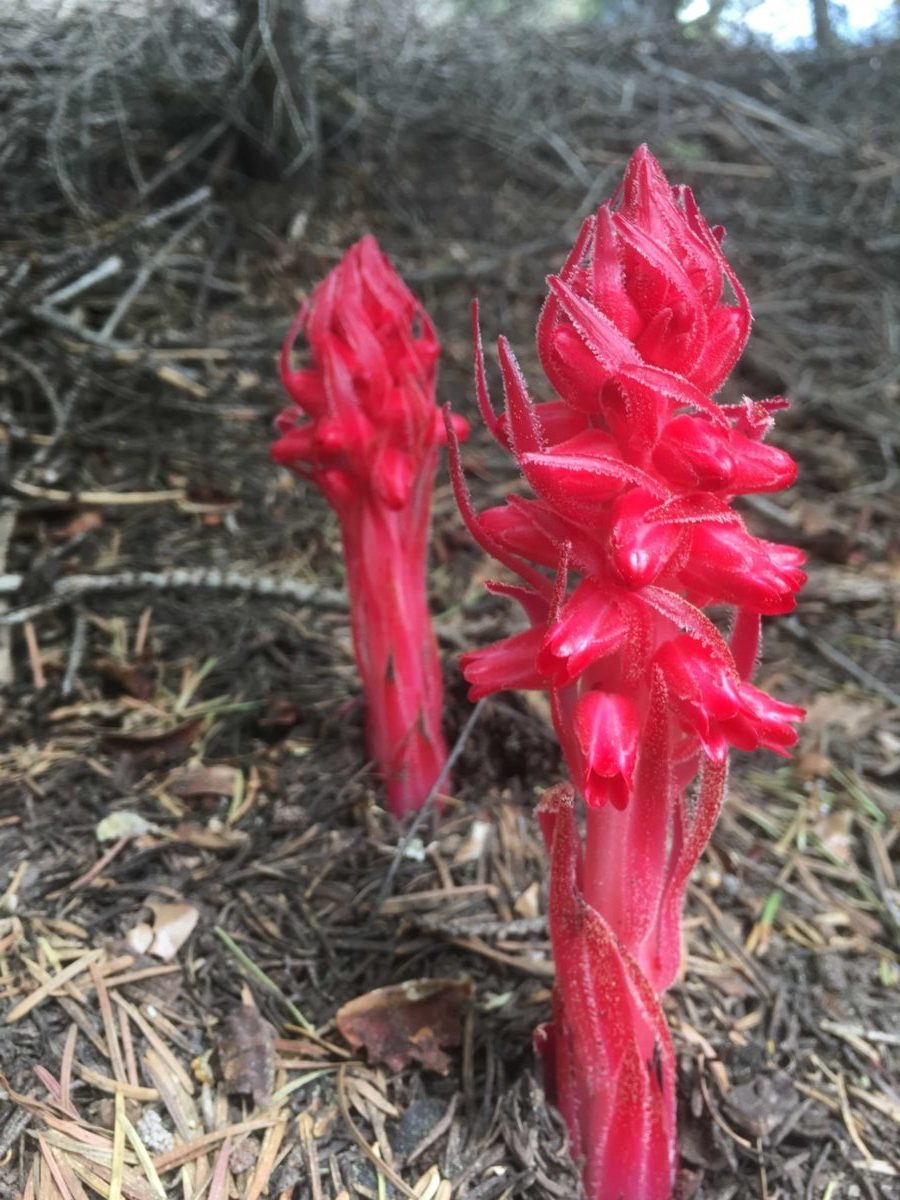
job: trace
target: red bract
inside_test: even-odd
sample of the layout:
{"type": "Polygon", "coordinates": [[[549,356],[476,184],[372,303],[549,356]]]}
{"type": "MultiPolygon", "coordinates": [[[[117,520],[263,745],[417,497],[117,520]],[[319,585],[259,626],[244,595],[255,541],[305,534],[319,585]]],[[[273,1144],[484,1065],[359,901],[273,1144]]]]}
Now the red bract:
{"type": "Polygon", "coordinates": [[[660,1109],[647,1082],[649,1009],[630,996],[636,970],[655,994],[671,984],[680,962],[680,916],[686,884],[711,832],[723,799],[728,748],[789,751],[802,710],[769,697],[747,681],[756,663],[761,616],[789,612],[804,581],[801,552],[753,537],[731,503],[741,493],[776,491],[793,483],[797,469],[788,454],[763,442],[782,400],[724,406],[712,399],[742,351],[751,324],[748,300],[720,248],[722,231],[708,228],[687,188],[671,188],[646,147],[635,152],[617,195],[588,220],[559,275],[552,278],[536,335],[539,358],[556,396],[535,404],[507,341],[498,343],[506,411],[498,417],[490,405],[476,312],[476,387],[480,410],[498,441],[513,453],[535,494],[477,515],[468,500],[457,450],[451,445],[452,477],[465,522],[484,549],[520,578],[521,584],[493,586],[523,604],[529,628],[461,659],[474,698],[507,688],[545,689],[572,780],[586,803],[586,840],[581,867],[564,866],[567,882],[558,882],[558,851],[552,851],[551,919],[559,979],[554,1020],[558,1095],[585,1167],[589,1200],[668,1200],[674,1151],[660,1156],[659,1137],[673,1137],[669,1096],[660,1109]],[[644,1097],[629,1128],[645,1130],[621,1142],[624,1094],[644,1097]],[[727,638],[702,610],[714,604],[735,610],[727,638]],[[599,1018],[615,1011],[615,1030],[599,1018]]]}
{"type": "MultiPolygon", "coordinates": [[[[421,805],[447,760],[441,728],[442,688],[440,666],[427,603],[425,574],[431,499],[439,445],[446,437],[435,402],[438,341],[428,314],[403,283],[373,237],[367,236],[352,247],[301,307],[281,350],[281,379],[293,402],[275,421],[280,437],[271,448],[273,459],[318,486],[338,515],[344,547],[354,646],[367,703],[366,723],[369,752],[383,774],[390,808],[399,816],[421,805]],[[308,365],[296,370],[291,363],[294,343],[302,333],[308,343],[308,365]]],[[[452,425],[458,438],[468,431],[459,418],[452,425]]]]}

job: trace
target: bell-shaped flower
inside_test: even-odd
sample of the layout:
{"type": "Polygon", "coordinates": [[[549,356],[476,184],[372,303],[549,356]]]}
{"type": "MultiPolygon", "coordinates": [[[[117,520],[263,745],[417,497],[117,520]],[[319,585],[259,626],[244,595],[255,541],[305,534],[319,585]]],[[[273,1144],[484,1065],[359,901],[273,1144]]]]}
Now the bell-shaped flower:
{"type": "Polygon", "coordinates": [[[748,437],[734,429],[714,424],[704,415],[681,413],[665,426],[653,451],[653,465],[673,486],[731,493],[748,493],[777,491],[790,486],[796,478],[796,463],[786,452],[748,437]]]}
{"type": "Polygon", "coordinates": [[[714,762],[724,762],[730,745],[746,751],[762,747],[784,753],[797,741],[797,735],[792,726],[804,716],[802,709],[776,700],[738,677],[733,665],[724,654],[717,653],[688,635],[682,635],[665,643],[655,655],[655,665],[662,670],[672,706],[682,722],[699,736],[706,752],[714,762]]]}
{"type": "Polygon", "coordinates": [[[609,556],[612,569],[627,588],[639,589],[653,583],[674,556],[687,535],[684,528],[675,523],[660,522],[646,519],[648,513],[659,508],[659,497],[639,488],[633,488],[616,499],[612,506],[609,536],[609,556]]]}
{"type": "Polygon", "coordinates": [[[683,722],[692,728],[702,742],[707,753],[716,761],[722,761],[727,753],[728,743],[720,727],[722,722],[735,716],[740,708],[740,681],[734,668],[725,654],[717,655],[691,635],[682,635],[665,642],[659,649],[654,660],[655,665],[662,670],[672,707],[683,722]]]}
{"type": "Polygon", "coordinates": [[[536,690],[545,688],[546,680],[537,665],[537,657],[543,642],[544,631],[541,626],[535,626],[460,656],[460,664],[464,677],[470,685],[469,698],[474,701],[499,691],[510,690],[536,690]]]}
{"type": "Polygon", "coordinates": [[[689,592],[703,598],[703,602],[732,604],[756,613],[772,615],[790,612],[796,605],[796,593],[805,582],[807,575],[799,568],[806,556],[795,548],[754,538],[739,522],[709,522],[698,524],[694,529],[691,553],[679,572],[679,579],[689,592]]]}
{"type": "Polygon", "coordinates": [[[551,569],[555,569],[559,556],[559,545],[568,538],[569,527],[567,522],[535,501],[511,495],[506,503],[483,511],[479,516],[480,525],[487,534],[514,554],[551,569]]]}
{"type": "Polygon", "coordinates": [[[581,787],[586,802],[593,807],[600,807],[608,802],[616,809],[625,809],[632,787],[641,729],[639,712],[633,698],[591,689],[579,697],[574,710],[575,729],[583,761],[581,787]]]}
{"type": "Polygon", "coordinates": [[[800,707],[779,701],[744,681],[739,688],[741,702],[738,712],[732,717],[725,719],[721,726],[730,744],[741,750],[748,751],[764,748],[786,757],[797,741],[798,736],[794,725],[804,718],[804,710],[800,707]]]}

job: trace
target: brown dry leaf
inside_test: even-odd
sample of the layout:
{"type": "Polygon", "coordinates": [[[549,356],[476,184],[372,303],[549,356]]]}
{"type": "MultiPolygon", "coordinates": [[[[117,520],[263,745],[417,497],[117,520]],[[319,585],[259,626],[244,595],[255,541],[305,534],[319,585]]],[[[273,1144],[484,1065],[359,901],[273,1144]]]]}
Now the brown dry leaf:
{"type": "Polygon", "coordinates": [[[856,739],[865,735],[873,725],[878,723],[884,706],[878,701],[856,699],[841,691],[818,694],[809,706],[803,728],[808,732],[819,734],[830,728],[839,728],[844,730],[848,736],[856,739]]]}
{"type": "Polygon", "coordinates": [[[828,853],[846,864],[852,861],[854,841],[852,830],[854,815],[850,809],[839,809],[822,817],[813,824],[812,830],[828,853]]]}
{"type": "Polygon", "coordinates": [[[159,670],[158,663],[149,655],[145,655],[131,661],[126,661],[110,657],[102,657],[94,660],[93,666],[102,676],[117,685],[128,694],[140,700],[149,700],[155,693],[159,670]]]}
{"type": "Polygon", "coordinates": [[[724,1099],[724,1106],[729,1116],[741,1130],[755,1138],[767,1136],[787,1119],[800,1100],[790,1078],[785,1072],[777,1072],[772,1076],[758,1075],[747,1083],[734,1087],[724,1099]]]}
{"type": "Polygon", "coordinates": [[[514,903],[513,908],[516,915],[526,919],[533,919],[540,915],[540,886],[537,881],[533,881],[519,896],[514,903]]]}
{"type": "Polygon", "coordinates": [[[339,1009],[335,1019],[338,1029],[353,1048],[365,1047],[370,1062],[385,1062],[393,1071],[399,1071],[416,1060],[426,1068],[446,1075],[450,1060],[441,1048],[459,1045],[461,1040],[461,1009],[472,999],[473,987],[469,980],[435,979],[419,979],[375,990],[353,1000],[339,1009]]]}
{"type": "Polygon", "coordinates": [[[187,798],[207,796],[230,796],[234,794],[236,780],[240,773],[236,768],[226,765],[209,765],[197,764],[180,769],[168,783],[168,790],[180,798],[187,798]]]}
{"type": "Polygon", "coordinates": [[[150,900],[146,903],[154,915],[153,939],[148,948],[148,953],[165,961],[173,960],[194,929],[199,918],[199,912],[193,905],[182,903],[167,903],[150,900]]]}
{"type": "Polygon", "coordinates": [[[154,729],[129,732],[110,731],[102,735],[101,744],[105,750],[128,756],[134,762],[144,767],[151,767],[164,765],[183,756],[201,731],[204,721],[203,717],[195,717],[165,730],[154,729]]]}
{"type": "Polygon", "coordinates": [[[820,751],[815,749],[809,749],[798,754],[795,760],[796,770],[799,776],[806,781],[828,778],[833,767],[832,760],[820,751]]]}
{"type": "Polygon", "coordinates": [[[245,990],[244,1003],[227,1017],[224,1023],[220,1045],[220,1052],[224,1080],[229,1094],[250,1095],[257,1106],[265,1105],[274,1090],[276,1032],[270,1023],[263,1018],[254,1004],[248,1001],[250,995],[245,990]]]}
{"type": "Polygon", "coordinates": [[[295,699],[282,695],[274,695],[268,700],[265,712],[259,719],[258,723],[261,728],[276,731],[289,729],[300,723],[303,715],[295,699]]]}
{"type": "Polygon", "coordinates": [[[102,513],[96,509],[84,509],[71,516],[49,522],[47,528],[47,533],[49,540],[58,545],[62,544],[102,527],[103,523],[102,513]]]}

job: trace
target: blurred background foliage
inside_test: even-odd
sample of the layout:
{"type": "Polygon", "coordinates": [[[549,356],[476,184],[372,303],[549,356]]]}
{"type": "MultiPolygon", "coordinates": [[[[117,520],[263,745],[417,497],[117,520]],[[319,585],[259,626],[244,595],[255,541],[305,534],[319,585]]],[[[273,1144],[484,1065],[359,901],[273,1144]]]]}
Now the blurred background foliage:
{"type": "Polygon", "coordinates": [[[731,251],[757,299],[756,355],[763,389],[785,386],[826,406],[875,397],[880,412],[897,397],[900,116],[900,6],[887,0],[778,4],[728,0],[118,0],[89,4],[33,0],[0,8],[0,159],[6,194],[0,217],[6,312],[29,300],[35,275],[21,276],[23,242],[60,270],[109,221],[126,224],[205,187],[220,212],[240,202],[239,227],[258,231],[264,245],[313,243],[333,250],[373,228],[422,284],[495,279],[541,295],[543,279],[587,213],[607,197],[634,145],[646,140],[672,175],[697,187],[706,208],[740,234],[731,251]]]}

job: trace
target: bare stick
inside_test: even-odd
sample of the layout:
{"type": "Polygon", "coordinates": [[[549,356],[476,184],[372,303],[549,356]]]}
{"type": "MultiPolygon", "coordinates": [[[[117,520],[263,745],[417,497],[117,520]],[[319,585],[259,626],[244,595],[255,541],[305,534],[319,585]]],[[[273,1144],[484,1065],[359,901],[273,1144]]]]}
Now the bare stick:
{"type": "Polygon", "coordinates": [[[159,249],[140,269],[132,282],[120,298],[99,332],[99,337],[105,340],[113,335],[118,326],[142,290],[146,287],[156,270],[165,263],[168,256],[187,235],[192,232],[204,215],[202,211],[193,215],[185,224],[175,231],[159,249]]]}
{"type": "MultiPolygon", "coordinates": [[[[11,653],[11,630],[3,621],[8,606],[5,600],[0,597],[0,687],[12,684],[14,677],[11,653]]],[[[13,502],[6,500],[0,503],[0,571],[5,567],[9,545],[15,525],[18,510],[18,506],[13,502]]],[[[21,583],[21,577],[13,576],[1,576],[5,580],[12,580],[18,578],[21,583]]]]}
{"type": "Polygon", "coordinates": [[[885,699],[895,708],[900,708],[900,694],[891,687],[824,639],[814,634],[801,624],[796,617],[785,617],[778,626],[797,641],[813,646],[824,659],[841,670],[867,690],[885,699]]]}
{"type": "Polygon", "coordinates": [[[0,614],[0,627],[21,624],[90,595],[148,590],[164,591],[190,589],[244,593],[265,598],[286,600],[328,611],[347,612],[346,596],[340,592],[293,580],[243,574],[214,568],[179,568],[166,571],[126,571],[110,575],[73,575],[61,578],[54,583],[50,595],[41,601],[0,614]]]}
{"type": "Polygon", "coordinates": [[[429,814],[444,784],[467,742],[480,716],[487,699],[482,697],[475,705],[449,754],[441,771],[406,833],[399,843],[381,888],[369,914],[367,925],[371,926],[391,892],[394,880],[401,861],[408,847],[429,814]]]}
{"type": "Polygon", "coordinates": [[[103,281],[120,272],[123,266],[123,261],[119,255],[112,255],[107,258],[76,280],[54,292],[42,298],[42,303],[46,305],[59,305],[79,295],[96,284],[103,281]]]}
{"type": "Polygon", "coordinates": [[[63,697],[70,697],[74,691],[76,679],[82,663],[87,643],[87,618],[83,612],[76,612],[75,623],[66,668],[61,687],[61,693],[63,697]]]}

